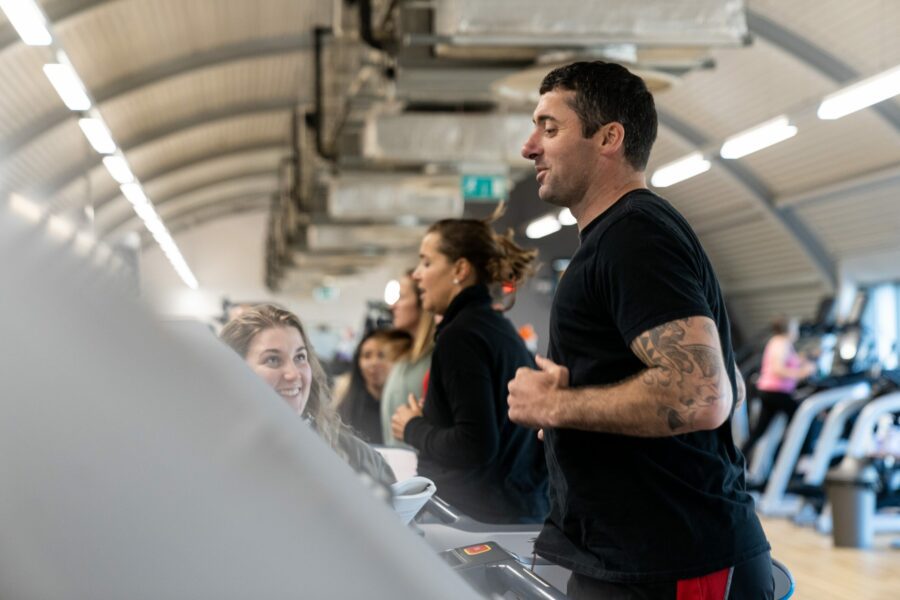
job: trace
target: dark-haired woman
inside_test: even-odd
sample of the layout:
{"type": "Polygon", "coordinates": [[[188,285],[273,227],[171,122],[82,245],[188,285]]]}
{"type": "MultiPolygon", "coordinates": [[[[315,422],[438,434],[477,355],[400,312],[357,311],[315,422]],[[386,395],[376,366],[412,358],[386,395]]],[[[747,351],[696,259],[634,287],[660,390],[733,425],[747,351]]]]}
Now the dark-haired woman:
{"type": "Polygon", "coordinates": [[[408,405],[399,407],[392,420],[392,434],[419,450],[419,473],[434,480],[441,497],[476,520],[494,523],[521,523],[542,521],[548,509],[546,464],[535,432],[515,424],[508,419],[507,386],[520,366],[532,367],[535,362],[510,321],[493,309],[489,286],[503,282],[518,282],[530,274],[536,252],[521,249],[508,237],[495,234],[487,221],[450,219],[433,224],[420,245],[420,261],[413,274],[420,291],[423,307],[443,317],[438,327],[427,392],[422,409],[411,396],[408,405]]]}
{"type": "Polygon", "coordinates": [[[409,334],[400,330],[373,330],[363,337],[355,352],[349,385],[338,407],[339,414],[345,423],[352,427],[359,437],[370,444],[384,444],[381,426],[380,406],[383,390],[389,373],[397,357],[407,351],[412,342],[409,334]]]}

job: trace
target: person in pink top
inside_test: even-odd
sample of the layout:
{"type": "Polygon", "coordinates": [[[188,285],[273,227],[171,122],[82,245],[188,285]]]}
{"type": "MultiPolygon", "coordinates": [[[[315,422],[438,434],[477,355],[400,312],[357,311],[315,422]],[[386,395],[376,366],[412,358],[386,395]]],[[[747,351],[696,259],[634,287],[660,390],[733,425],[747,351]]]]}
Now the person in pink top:
{"type": "Polygon", "coordinates": [[[790,421],[798,405],[793,396],[798,382],[812,375],[816,369],[815,363],[803,358],[796,352],[793,345],[798,336],[797,324],[784,317],[778,317],[771,324],[773,336],[768,340],[763,353],[761,371],[756,385],[761,402],[761,410],[756,424],[742,450],[747,457],[759,439],[765,432],[776,415],[783,412],[790,421]]]}

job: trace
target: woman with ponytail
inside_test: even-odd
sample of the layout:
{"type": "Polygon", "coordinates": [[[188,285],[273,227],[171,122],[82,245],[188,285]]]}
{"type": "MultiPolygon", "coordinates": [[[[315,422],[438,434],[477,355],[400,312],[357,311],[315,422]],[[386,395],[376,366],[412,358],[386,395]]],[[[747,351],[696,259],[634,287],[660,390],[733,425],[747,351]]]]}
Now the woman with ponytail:
{"type": "Polygon", "coordinates": [[[392,418],[393,436],[419,451],[418,472],[436,482],[438,495],[471,517],[484,522],[497,523],[542,522],[548,509],[546,465],[536,432],[512,423],[508,418],[507,386],[519,367],[533,367],[534,361],[511,322],[493,308],[490,288],[498,284],[517,284],[531,274],[537,251],[522,249],[508,236],[497,235],[486,220],[450,219],[433,224],[421,242],[419,264],[413,273],[424,309],[443,317],[437,329],[427,392],[422,406],[411,394],[407,405],[399,407],[392,418]]]}

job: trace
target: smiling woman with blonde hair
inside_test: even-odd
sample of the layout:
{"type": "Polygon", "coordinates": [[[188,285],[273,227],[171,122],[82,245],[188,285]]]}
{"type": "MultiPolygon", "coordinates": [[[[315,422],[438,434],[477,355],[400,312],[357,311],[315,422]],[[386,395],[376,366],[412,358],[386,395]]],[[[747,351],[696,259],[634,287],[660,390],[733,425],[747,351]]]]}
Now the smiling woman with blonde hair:
{"type": "Polygon", "coordinates": [[[249,367],[270,385],[351,467],[387,486],[395,481],[393,473],[381,456],[364,442],[355,437],[333,409],[327,376],[310,343],[300,320],[293,313],[272,305],[264,304],[248,308],[228,323],[220,333],[220,338],[246,361],[249,367]]]}

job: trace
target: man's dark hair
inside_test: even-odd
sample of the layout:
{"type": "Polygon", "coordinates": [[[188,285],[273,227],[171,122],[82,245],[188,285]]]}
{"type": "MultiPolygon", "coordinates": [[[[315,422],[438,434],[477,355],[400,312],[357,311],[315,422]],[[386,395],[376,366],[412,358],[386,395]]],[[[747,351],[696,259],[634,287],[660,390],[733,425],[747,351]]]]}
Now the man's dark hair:
{"type": "Polygon", "coordinates": [[[641,171],[645,170],[657,132],[657,116],[653,98],[642,79],[620,65],[601,61],[577,62],[555,69],[545,76],[539,89],[542,94],[558,89],[575,91],[575,98],[572,106],[582,125],[582,133],[585,138],[591,138],[602,125],[612,122],[619,122],[625,130],[624,155],[634,169],[641,171]]]}

